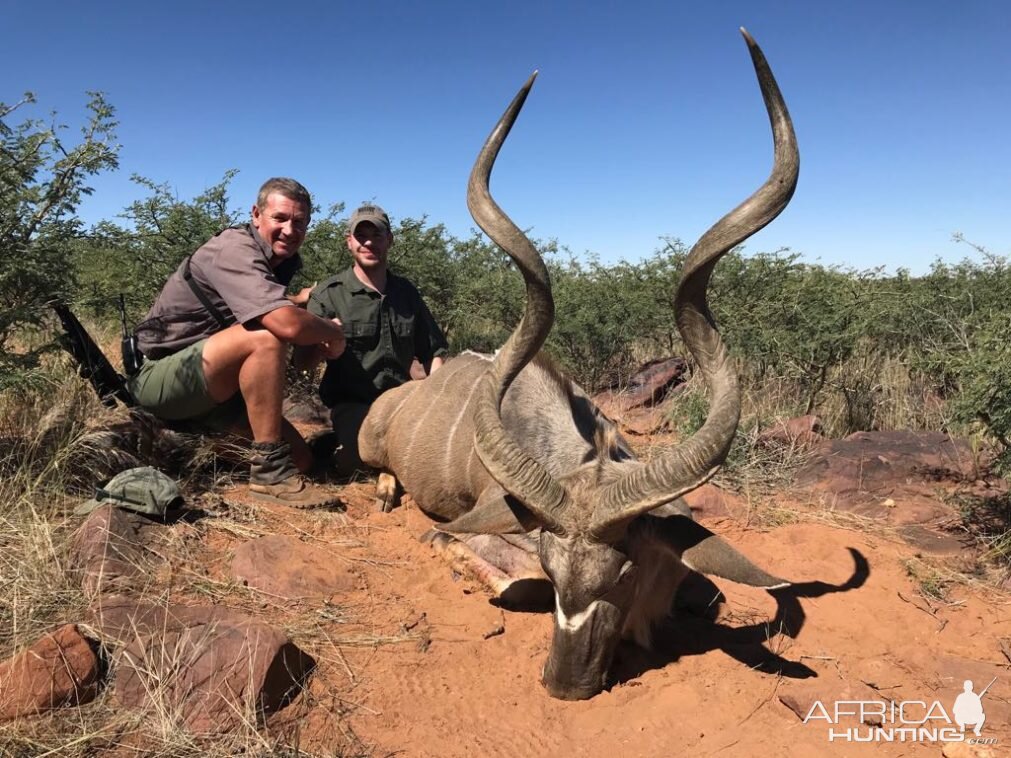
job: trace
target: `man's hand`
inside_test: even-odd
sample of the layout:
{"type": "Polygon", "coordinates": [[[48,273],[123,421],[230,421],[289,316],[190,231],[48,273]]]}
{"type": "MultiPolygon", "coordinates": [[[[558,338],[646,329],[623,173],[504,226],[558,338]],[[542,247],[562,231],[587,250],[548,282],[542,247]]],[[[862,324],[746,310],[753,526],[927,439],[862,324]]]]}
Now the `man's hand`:
{"type": "Polygon", "coordinates": [[[316,284],[312,286],[306,287],[301,290],[295,295],[287,295],[288,300],[295,305],[301,307],[305,307],[316,284]]]}
{"type": "Polygon", "coordinates": [[[319,346],[321,351],[322,357],[328,360],[338,359],[344,351],[346,346],[346,341],[342,327],[342,322],[337,318],[333,318],[331,321],[339,327],[339,337],[327,341],[321,342],[319,346]]]}

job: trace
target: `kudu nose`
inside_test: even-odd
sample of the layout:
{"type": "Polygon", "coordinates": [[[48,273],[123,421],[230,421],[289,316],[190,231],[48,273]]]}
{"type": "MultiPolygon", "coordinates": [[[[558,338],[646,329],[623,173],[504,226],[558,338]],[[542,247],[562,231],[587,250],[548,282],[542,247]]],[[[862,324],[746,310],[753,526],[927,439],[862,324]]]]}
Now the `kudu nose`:
{"type": "Polygon", "coordinates": [[[583,700],[592,698],[606,688],[608,673],[606,664],[601,670],[601,662],[584,662],[577,666],[553,663],[550,656],[542,670],[541,683],[552,697],[565,700],[583,700]]]}
{"type": "Polygon", "coordinates": [[[550,680],[546,677],[542,677],[542,684],[551,696],[558,699],[573,701],[586,700],[591,698],[598,694],[604,689],[604,685],[602,681],[595,685],[582,683],[578,684],[572,684],[550,680]]]}

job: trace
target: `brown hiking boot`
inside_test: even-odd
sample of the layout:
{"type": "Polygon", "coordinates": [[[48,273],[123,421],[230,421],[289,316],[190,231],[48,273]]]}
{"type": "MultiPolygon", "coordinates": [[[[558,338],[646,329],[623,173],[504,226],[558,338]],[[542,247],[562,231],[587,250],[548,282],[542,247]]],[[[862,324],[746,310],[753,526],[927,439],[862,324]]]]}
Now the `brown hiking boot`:
{"type": "Polygon", "coordinates": [[[336,504],[340,501],[335,495],[325,492],[308,480],[298,472],[291,459],[289,445],[283,442],[265,443],[254,442],[252,446],[252,455],[249,488],[250,496],[256,499],[302,509],[319,508],[336,504]]]}

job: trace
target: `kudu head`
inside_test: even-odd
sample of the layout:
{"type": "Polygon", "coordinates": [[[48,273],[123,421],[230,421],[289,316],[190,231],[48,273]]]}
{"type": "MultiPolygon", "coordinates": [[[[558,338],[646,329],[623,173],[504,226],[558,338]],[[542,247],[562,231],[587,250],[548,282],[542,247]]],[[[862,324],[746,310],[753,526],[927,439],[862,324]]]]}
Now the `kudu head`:
{"type": "Polygon", "coordinates": [[[489,180],[494,161],[528,94],[537,72],[525,83],[488,138],[475,163],[468,185],[468,206],[477,224],[512,258],[524,277],[527,295],[524,316],[483,379],[475,412],[475,443],[484,466],[509,495],[503,500],[515,518],[504,518],[502,512],[482,512],[480,507],[442,528],[456,532],[508,531],[508,523],[542,527],[539,548],[541,562],[557,593],[553,641],[542,679],[551,695],[566,699],[587,699],[603,689],[628,610],[636,591],[636,540],[649,539],[694,570],[761,587],[782,586],[786,583],[760,570],[729,545],[670,504],[708,480],[725,460],[738,424],[741,402],[736,376],[707,304],[706,292],[711,273],[719,258],[774,219],[786,206],[798,181],[799,157],[790,117],[766,59],[743,28],[773,130],[775,158],[771,176],[753,195],[710,228],[693,247],[685,263],[674,304],[678,329],[710,389],[709,413],[702,428],[669,453],[646,464],[612,465],[621,453],[605,440],[597,439],[597,459],[559,480],[550,475],[544,465],[512,439],[501,423],[501,404],[509,385],[543,345],[553,322],[554,310],[548,273],[539,253],[490,196],[489,180]]]}

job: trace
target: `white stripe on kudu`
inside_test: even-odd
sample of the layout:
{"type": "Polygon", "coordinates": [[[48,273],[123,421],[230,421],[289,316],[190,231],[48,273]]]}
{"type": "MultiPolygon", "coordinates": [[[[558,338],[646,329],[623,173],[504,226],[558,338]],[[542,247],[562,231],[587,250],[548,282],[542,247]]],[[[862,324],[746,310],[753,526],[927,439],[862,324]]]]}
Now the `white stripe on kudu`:
{"type": "Polygon", "coordinates": [[[562,608],[556,592],[556,617],[559,628],[568,632],[573,632],[578,630],[589,618],[593,613],[600,602],[599,600],[592,601],[585,609],[575,614],[571,617],[566,616],[562,608]]]}

